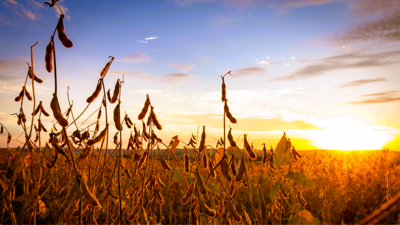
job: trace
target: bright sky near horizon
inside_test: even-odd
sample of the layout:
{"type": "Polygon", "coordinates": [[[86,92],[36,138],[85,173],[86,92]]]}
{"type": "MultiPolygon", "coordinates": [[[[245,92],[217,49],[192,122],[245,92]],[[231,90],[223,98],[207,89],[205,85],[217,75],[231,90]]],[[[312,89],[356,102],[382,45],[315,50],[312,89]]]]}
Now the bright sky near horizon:
{"type": "MultiPolygon", "coordinates": [[[[66,16],[64,23],[66,33],[75,45],[70,49],[66,49],[56,40],[57,65],[59,98],[62,110],[68,109],[67,86],[73,103],[73,110],[75,117],[87,106],[86,98],[92,94],[109,55],[113,55],[115,59],[105,79],[106,89],[114,89],[115,82],[124,75],[121,109],[141,128],[141,122],[136,120],[148,93],[164,129],[156,134],[167,143],[172,136],[179,135],[180,140],[188,142],[192,133],[196,133],[199,125],[205,125],[209,135],[207,142],[214,145],[222,133],[221,75],[232,70],[232,75],[225,78],[231,114],[237,118],[238,124],[229,124],[235,138],[244,133],[248,133],[249,141],[254,143],[254,147],[260,149],[262,143],[275,147],[284,131],[299,150],[318,149],[354,150],[379,149],[385,146],[393,150],[400,150],[400,5],[398,0],[226,0],[78,1],[65,0],[58,2],[66,16]]],[[[50,111],[49,105],[54,88],[53,74],[46,71],[44,63],[45,48],[57,23],[59,12],[37,0],[2,0],[0,10],[0,122],[8,128],[13,136],[11,147],[19,146],[23,140],[22,128],[17,126],[17,117],[9,115],[18,112],[20,104],[14,101],[24,83],[27,69],[26,62],[30,62],[30,46],[39,41],[34,50],[35,73],[45,82],[35,85],[37,99],[43,101],[46,110],[50,111]]],[[[78,126],[101,105],[99,97],[78,122],[78,126]]],[[[31,112],[32,102],[24,101],[24,112],[31,112]]],[[[44,125],[50,130],[51,118],[42,118],[44,125]]],[[[6,134],[1,134],[0,147],[5,147],[6,134]]],[[[123,144],[127,143],[129,132],[125,126],[123,144]]],[[[95,115],[80,127],[83,128],[96,120],[95,115]]],[[[111,138],[116,131],[111,119],[111,138]]],[[[108,106],[110,116],[115,105],[108,106]]],[[[105,125],[102,119],[100,130],[105,125]]],[[[42,141],[49,140],[47,134],[42,141]]],[[[28,91],[32,87],[28,81],[28,91]]]]}

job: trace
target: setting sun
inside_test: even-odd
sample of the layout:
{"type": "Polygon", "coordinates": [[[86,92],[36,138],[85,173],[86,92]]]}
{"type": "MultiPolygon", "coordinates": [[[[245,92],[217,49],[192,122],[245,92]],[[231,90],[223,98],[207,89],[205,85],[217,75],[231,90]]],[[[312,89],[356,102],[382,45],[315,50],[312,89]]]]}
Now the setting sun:
{"type": "Polygon", "coordinates": [[[326,127],[314,133],[314,142],[317,147],[321,149],[344,150],[374,150],[381,149],[390,141],[394,139],[394,134],[398,132],[397,129],[392,129],[385,127],[368,125],[354,118],[348,117],[341,117],[339,118],[331,119],[326,127]]]}

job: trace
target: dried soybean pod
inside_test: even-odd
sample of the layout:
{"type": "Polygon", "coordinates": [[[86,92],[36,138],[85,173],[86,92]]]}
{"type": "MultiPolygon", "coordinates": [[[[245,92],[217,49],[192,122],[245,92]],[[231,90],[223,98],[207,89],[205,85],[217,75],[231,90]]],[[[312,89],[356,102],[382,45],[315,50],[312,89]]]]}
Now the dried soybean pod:
{"type": "Polygon", "coordinates": [[[226,86],[224,81],[224,77],[222,77],[222,94],[221,101],[224,102],[225,102],[226,98],[226,86]]]}
{"type": "Polygon", "coordinates": [[[85,182],[83,181],[81,181],[81,185],[83,194],[86,199],[93,207],[97,208],[101,208],[101,206],[99,202],[95,197],[90,191],[85,182]]]}
{"type": "Polygon", "coordinates": [[[148,154],[148,150],[146,150],[141,156],[137,165],[137,170],[138,170],[142,169],[144,165],[147,160],[148,154]]]}
{"type": "Polygon", "coordinates": [[[164,204],[165,202],[163,197],[160,192],[158,188],[156,188],[155,193],[157,201],[160,205],[164,204]]]}
{"type": "Polygon", "coordinates": [[[138,116],[138,120],[143,120],[147,112],[150,105],[150,102],[149,95],[146,95],[146,100],[143,107],[141,112],[138,116]]]}
{"type": "Polygon", "coordinates": [[[232,159],[230,166],[233,176],[236,176],[237,173],[236,168],[234,157],[234,156],[233,154],[232,159]]]}
{"type": "Polygon", "coordinates": [[[120,120],[120,101],[115,108],[114,111],[113,117],[116,129],[120,131],[122,131],[123,128],[121,123],[120,120]]]}
{"type": "Polygon", "coordinates": [[[73,47],[73,45],[72,41],[68,39],[67,35],[65,33],[65,28],[63,23],[64,15],[65,14],[61,14],[57,25],[57,31],[59,40],[60,40],[64,47],[69,48],[73,47]]]}
{"type": "Polygon", "coordinates": [[[12,138],[10,133],[8,133],[7,139],[7,143],[8,145],[11,141],[11,137],[12,138]]]}
{"type": "Polygon", "coordinates": [[[44,81],[42,80],[33,73],[35,72],[33,72],[31,67],[29,65],[28,71],[28,75],[31,80],[32,78],[33,76],[33,78],[36,82],[41,83],[44,81]]]}
{"type": "Polygon", "coordinates": [[[21,108],[20,116],[21,114],[21,119],[23,123],[26,123],[27,119],[26,121],[26,116],[21,108]]]}
{"type": "Polygon", "coordinates": [[[213,171],[211,176],[214,178],[216,177],[216,172],[217,171],[213,170],[214,166],[211,158],[210,156],[208,160],[209,164],[209,169],[211,173],[212,169],[213,171]]]}
{"type": "Polygon", "coordinates": [[[39,128],[39,129],[43,129],[44,132],[47,132],[47,130],[42,123],[40,119],[38,119],[39,126],[38,124],[39,128]]]}
{"type": "Polygon", "coordinates": [[[236,221],[239,222],[241,221],[241,217],[237,212],[235,207],[232,203],[230,199],[228,202],[228,207],[231,214],[236,221]]]}
{"type": "Polygon", "coordinates": [[[230,185],[229,188],[229,195],[232,197],[235,191],[235,180],[232,180],[230,185]]]}
{"type": "Polygon", "coordinates": [[[74,198],[77,190],[78,188],[78,184],[76,180],[75,180],[73,184],[71,186],[69,191],[63,204],[62,205],[62,209],[67,210],[74,198]]]}
{"type": "Polygon", "coordinates": [[[244,158],[242,155],[237,171],[237,175],[235,176],[235,180],[236,182],[240,182],[242,180],[245,173],[245,165],[244,158]]]}
{"type": "Polygon", "coordinates": [[[28,91],[27,90],[25,86],[24,87],[25,96],[29,99],[27,100],[32,101],[32,97],[28,91]]]}
{"type": "Polygon", "coordinates": [[[99,79],[95,90],[92,94],[92,95],[88,97],[86,101],[88,102],[86,103],[92,103],[98,96],[102,89],[102,83],[101,79],[99,79]]]}
{"type": "Polygon", "coordinates": [[[118,143],[118,132],[116,132],[113,138],[113,143],[117,145],[118,143]]]}
{"type": "Polygon", "coordinates": [[[208,167],[208,160],[207,155],[205,150],[203,153],[203,158],[202,156],[203,161],[203,165],[205,169],[208,167]]]}
{"type": "Polygon", "coordinates": [[[302,158],[302,156],[296,151],[294,147],[292,147],[292,151],[294,155],[295,155],[299,158],[302,158]]]}
{"type": "Polygon", "coordinates": [[[247,213],[245,209],[243,209],[242,220],[245,225],[251,225],[251,219],[250,219],[248,214],[247,213]]]}
{"type": "Polygon", "coordinates": [[[68,122],[63,116],[60,110],[60,109],[57,97],[55,96],[54,95],[51,101],[50,106],[53,112],[53,115],[59,124],[63,127],[64,127],[68,126],[68,122]]]}
{"type": "Polygon", "coordinates": [[[144,136],[148,139],[150,138],[149,134],[147,132],[146,126],[144,122],[142,120],[142,123],[143,131],[142,131],[144,136]]]}
{"type": "Polygon", "coordinates": [[[21,115],[19,112],[18,117],[18,119],[17,124],[20,125],[21,125],[22,121],[21,120],[21,115]]]}
{"type": "Polygon", "coordinates": [[[193,182],[192,185],[191,184],[188,190],[187,190],[184,197],[182,198],[181,203],[181,204],[185,204],[187,203],[189,199],[192,195],[194,191],[194,187],[195,185],[193,182]]]}
{"type": "Polygon", "coordinates": [[[106,126],[103,131],[101,131],[99,135],[93,139],[88,141],[87,144],[89,145],[93,145],[99,142],[104,139],[104,138],[106,135],[108,130],[108,126],[110,125],[106,124],[106,126]]]}
{"type": "Polygon", "coordinates": [[[156,180],[160,187],[165,188],[166,186],[158,176],[156,176],[156,180]]]}
{"type": "Polygon", "coordinates": [[[151,110],[150,115],[154,124],[158,130],[162,130],[162,127],[157,118],[155,113],[154,112],[154,107],[151,107],[151,110]]]}
{"type": "Polygon", "coordinates": [[[170,165],[164,160],[164,157],[161,158],[161,162],[162,164],[164,169],[170,171],[174,174],[175,173],[172,169],[170,165]]]}
{"type": "Polygon", "coordinates": [[[27,143],[27,147],[30,152],[33,152],[35,148],[34,147],[31,143],[29,139],[26,143],[27,143]]]}
{"type": "Polygon", "coordinates": [[[42,106],[42,101],[40,101],[37,107],[33,113],[32,112],[32,116],[35,116],[40,110],[41,104],[42,106]]]}
{"type": "Polygon", "coordinates": [[[46,69],[49,73],[52,72],[53,66],[53,57],[54,51],[53,40],[51,37],[51,39],[47,46],[46,45],[45,61],[46,65],[46,69]]]}
{"type": "Polygon", "coordinates": [[[247,140],[247,136],[248,135],[244,134],[244,147],[248,154],[250,158],[250,159],[254,160],[258,157],[256,155],[250,146],[247,140]]]}
{"type": "Polygon", "coordinates": [[[49,117],[49,113],[46,111],[45,110],[42,104],[41,103],[40,108],[41,112],[47,117],[49,117]]]}
{"type": "Polygon", "coordinates": [[[205,130],[205,126],[203,126],[203,130],[202,132],[201,139],[199,147],[199,152],[202,152],[204,148],[205,144],[206,134],[205,130]]]}
{"type": "Polygon", "coordinates": [[[94,131],[96,134],[99,130],[99,119],[98,121],[97,119],[96,124],[94,131]]]}
{"type": "Polygon", "coordinates": [[[196,171],[196,184],[200,191],[203,196],[207,195],[207,191],[206,187],[205,187],[203,182],[197,170],[196,171]]]}
{"type": "Polygon", "coordinates": [[[188,151],[185,151],[184,154],[184,162],[185,172],[188,173],[189,173],[190,166],[190,162],[189,155],[188,151]]]}
{"type": "Polygon", "coordinates": [[[112,98],[110,92],[110,88],[107,92],[107,97],[110,103],[114,103],[112,101],[112,98]]]}
{"type": "Polygon", "coordinates": [[[236,123],[237,123],[236,117],[235,119],[230,112],[229,108],[227,104],[227,100],[225,101],[224,110],[227,117],[230,121],[230,122],[235,124],[236,123]]]}
{"type": "Polygon", "coordinates": [[[215,217],[216,213],[217,212],[213,209],[209,208],[207,204],[204,202],[203,203],[206,214],[210,216],[211,217],[215,217]]]}
{"type": "Polygon", "coordinates": [[[231,146],[234,147],[236,147],[236,142],[235,142],[231,133],[232,128],[230,128],[230,129],[227,136],[231,146]]]}
{"type": "Polygon", "coordinates": [[[224,213],[225,208],[224,203],[223,196],[222,196],[218,205],[218,213],[221,215],[225,214],[224,213]]]}
{"type": "Polygon", "coordinates": [[[126,119],[130,126],[134,125],[133,124],[133,123],[128,115],[126,115],[126,119]]]}
{"type": "Polygon", "coordinates": [[[128,117],[126,114],[124,118],[125,123],[129,130],[130,128],[131,130],[131,126],[128,121],[128,117]]]}
{"type": "Polygon", "coordinates": [[[268,157],[268,154],[266,150],[265,143],[263,143],[263,156],[262,163],[265,164],[268,157]]]}
{"type": "Polygon", "coordinates": [[[227,162],[227,158],[225,157],[223,157],[221,164],[221,170],[223,174],[227,181],[231,181],[231,177],[229,173],[229,170],[227,162]]]}
{"type": "Polygon", "coordinates": [[[103,78],[106,74],[109,69],[109,68],[111,64],[114,59],[114,58],[113,56],[109,56],[109,58],[112,58],[108,61],[110,62],[107,62],[105,66],[102,70],[100,74],[101,77],[103,78]]]}
{"type": "Polygon", "coordinates": [[[111,103],[115,103],[117,100],[120,92],[120,88],[121,84],[119,79],[117,79],[114,90],[113,95],[111,99],[111,103]]]}
{"type": "Polygon", "coordinates": [[[128,217],[128,221],[132,221],[136,216],[139,212],[140,210],[140,205],[141,207],[140,203],[138,203],[133,210],[133,211],[128,217]]]}
{"type": "Polygon", "coordinates": [[[21,91],[17,97],[15,99],[16,102],[19,102],[22,98],[24,94],[24,86],[23,86],[21,91]]]}
{"type": "Polygon", "coordinates": [[[101,117],[102,112],[101,107],[100,107],[97,118],[98,121],[101,117]]]}
{"type": "Polygon", "coordinates": [[[65,115],[67,117],[68,117],[72,110],[73,105],[70,105],[70,106],[67,111],[65,115]]]}

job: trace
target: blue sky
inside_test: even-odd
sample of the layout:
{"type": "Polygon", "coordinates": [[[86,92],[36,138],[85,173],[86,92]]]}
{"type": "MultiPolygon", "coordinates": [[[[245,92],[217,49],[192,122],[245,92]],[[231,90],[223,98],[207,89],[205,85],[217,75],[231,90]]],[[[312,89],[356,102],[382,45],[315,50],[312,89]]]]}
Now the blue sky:
{"type": "MultiPolygon", "coordinates": [[[[228,97],[232,112],[238,119],[238,124],[232,125],[237,134],[250,133],[255,144],[268,143],[274,145],[284,130],[301,149],[322,148],[346,148],[334,144],[328,137],[337,135],[336,139],[344,139],[346,124],[353,124],[352,132],[369,131],[363,135],[358,134],[355,140],[364,140],[367,135],[380,137],[379,142],[356,145],[343,141],[350,148],[380,148],[387,144],[400,150],[399,137],[400,122],[397,115],[400,108],[399,69],[399,17],[400,7],[395,0],[374,1],[316,0],[245,0],[173,0],[161,1],[63,1],[59,2],[66,16],[64,23],[67,35],[74,43],[74,48],[66,49],[56,42],[57,64],[60,82],[59,90],[65,94],[68,85],[77,115],[86,105],[85,100],[94,90],[100,72],[110,55],[116,57],[105,80],[107,88],[113,88],[116,79],[124,74],[123,107],[131,118],[136,118],[148,92],[166,127],[159,135],[167,139],[178,133],[182,139],[188,138],[201,124],[209,127],[209,135],[217,137],[221,135],[221,125],[217,117],[223,106],[218,102],[221,82],[220,75],[232,70],[232,76],[227,77],[228,97]]],[[[44,50],[57,23],[59,12],[35,0],[2,0],[0,11],[0,76],[4,78],[0,83],[0,103],[8,106],[0,110],[0,121],[17,134],[21,132],[9,115],[18,111],[19,104],[12,101],[19,91],[26,75],[26,62],[30,56],[29,46],[38,41],[34,54],[36,74],[45,81],[43,85],[38,85],[38,97],[45,105],[49,104],[53,87],[53,77],[44,68],[44,50]]],[[[60,100],[63,108],[68,108],[65,95],[60,100]]],[[[52,124],[50,118],[44,123],[52,124]]]]}

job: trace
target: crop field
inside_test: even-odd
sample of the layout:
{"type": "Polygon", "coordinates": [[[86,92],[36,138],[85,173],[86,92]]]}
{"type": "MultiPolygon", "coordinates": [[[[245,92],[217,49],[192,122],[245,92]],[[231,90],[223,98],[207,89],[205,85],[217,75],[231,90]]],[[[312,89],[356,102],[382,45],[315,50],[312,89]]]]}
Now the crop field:
{"type": "MultiPolygon", "coordinates": [[[[190,152],[188,171],[186,173],[184,155],[177,156],[177,161],[171,153],[154,152],[140,169],[140,156],[128,157],[135,151],[130,151],[122,158],[119,177],[117,171],[118,157],[102,157],[98,151],[87,154],[74,155],[79,175],[75,175],[72,160],[58,154],[54,148],[43,147],[43,154],[26,152],[22,155],[20,163],[16,163],[19,151],[13,150],[3,150],[1,166],[3,195],[1,219],[2,223],[11,223],[14,215],[16,223],[32,223],[36,216],[36,223],[79,223],[79,218],[84,223],[107,223],[118,222],[120,211],[119,195],[121,190],[122,223],[140,223],[187,224],[196,219],[198,223],[207,224],[235,223],[272,224],[335,224],[342,223],[351,224],[358,223],[382,204],[392,198],[400,187],[399,176],[399,154],[387,150],[364,152],[306,151],[299,153],[302,157],[277,170],[269,159],[264,164],[261,156],[253,161],[245,156],[245,173],[240,181],[235,180],[240,170],[241,154],[235,155],[233,162],[228,148],[227,158],[228,170],[231,181],[227,180],[221,167],[216,169],[205,184],[211,170],[217,164],[218,153],[207,157],[208,166],[204,167],[202,153],[190,152]],[[6,186],[14,176],[16,170],[15,182],[11,188],[6,186]],[[92,195],[85,194],[82,190],[84,184],[92,195]],[[118,177],[122,184],[119,190],[118,177]],[[163,166],[162,159],[166,162],[167,167],[163,166]],[[201,191],[202,185],[205,189],[204,195],[201,191]],[[56,159],[54,166],[49,165],[56,159]]],[[[393,210],[379,223],[390,224],[398,222],[398,210],[393,210]]],[[[220,147],[216,152],[224,150],[220,147]]]]}
{"type": "MultiPolygon", "coordinates": [[[[15,134],[11,134],[4,123],[0,123],[1,129],[7,148],[0,150],[0,224],[232,224],[368,224],[373,223],[400,224],[400,207],[396,205],[400,198],[400,154],[386,149],[374,151],[343,151],[321,150],[298,151],[284,131],[277,145],[272,147],[267,143],[255,147],[248,139],[250,134],[242,134],[227,126],[238,122],[228,104],[229,89],[224,77],[230,76],[230,71],[221,76],[221,122],[223,126],[216,146],[209,140],[206,126],[202,126],[187,140],[181,140],[178,135],[162,141],[157,135],[163,128],[163,121],[156,117],[162,114],[151,101],[150,95],[146,95],[142,110],[130,115],[126,114],[121,96],[128,83],[121,77],[107,92],[104,79],[115,58],[111,56],[92,85],[94,90],[85,97],[87,106],[81,113],[75,110],[67,92],[68,106],[58,103],[63,91],[57,90],[57,72],[56,47],[72,48],[74,43],[67,36],[64,25],[62,12],[46,47],[45,62],[47,71],[54,74],[54,83],[44,83],[34,72],[33,52],[36,44],[30,47],[31,60],[27,67],[27,75],[15,100],[21,104],[16,117],[23,134],[24,141],[19,148],[11,148],[9,144],[15,134]],[[42,85],[53,90],[51,104],[44,104],[35,93],[35,88],[42,85]],[[45,116],[53,119],[52,127],[45,127],[41,121],[45,116]],[[95,118],[96,122],[84,128],[78,128],[90,118],[95,118]],[[82,116],[90,106],[96,110],[89,116],[82,116]],[[123,140],[123,132],[130,133],[129,140],[123,140]],[[134,124],[131,119],[137,117],[141,124],[134,124]],[[110,134],[110,127],[116,127],[116,134],[110,134]],[[48,141],[43,143],[43,137],[49,137],[48,141]],[[34,108],[25,106],[28,101],[34,108]]],[[[54,0],[50,7],[59,7],[54,0]]]]}

